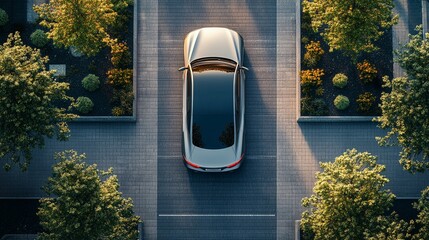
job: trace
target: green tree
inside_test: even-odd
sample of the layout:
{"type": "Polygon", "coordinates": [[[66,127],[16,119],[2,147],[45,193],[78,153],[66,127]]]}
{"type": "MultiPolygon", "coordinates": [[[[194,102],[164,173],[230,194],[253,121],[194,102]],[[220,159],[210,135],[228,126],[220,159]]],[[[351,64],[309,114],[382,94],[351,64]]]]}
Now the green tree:
{"type": "Polygon", "coordinates": [[[396,51],[398,64],[406,71],[406,76],[397,78],[390,80],[386,77],[384,79],[384,86],[390,90],[382,93],[380,106],[382,111],[382,115],[376,119],[380,128],[389,130],[385,136],[376,138],[381,146],[390,146],[395,145],[401,147],[400,158],[400,162],[405,170],[412,172],[422,172],[429,168],[429,99],[428,95],[429,91],[429,81],[427,80],[429,76],[429,41],[422,38],[421,28],[416,29],[420,32],[415,35],[410,35],[410,41],[406,44],[398,51],[396,51]]]}
{"type": "Polygon", "coordinates": [[[396,239],[393,234],[400,236],[403,232],[402,226],[395,222],[395,215],[389,216],[385,215],[392,207],[395,196],[388,190],[383,190],[384,186],[389,180],[381,174],[385,170],[385,166],[376,163],[377,158],[366,152],[359,153],[354,149],[347,151],[336,158],[334,162],[319,163],[323,171],[316,173],[316,181],[313,191],[313,195],[302,199],[302,204],[306,209],[302,215],[301,226],[307,238],[310,236],[316,239],[376,239],[376,236],[384,236],[384,239],[396,239]]]}
{"type": "Polygon", "coordinates": [[[391,27],[396,21],[396,17],[393,17],[392,10],[394,6],[392,0],[303,0],[303,12],[309,14],[311,18],[311,25],[316,32],[321,30],[321,34],[330,46],[330,51],[335,50],[342,50],[355,57],[360,51],[370,52],[377,49],[373,43],[382,36],[385,30],[391,27]]]}
{"type": "Polygon", "coordinates": [[[89,56],[94,55],[99,52],[102,47],[104,47],[110,38],[106,30],[110,26],[116,21],[117,14],[113,9],[113,5],[110,0],[50,0],[48,4],[35,5],[34,9],[41,19],[40,25],[48,28],[49,32],[47,33],[48,37],[53,40],[54,44],[60,47],[67,47],[74,46],[79,51],[89,56]]]}
{"type": "Polygon", "coordinates": [[[411,221],[411,225],[416,229],[416,233],[412,236],[412,240],[414,240],[429,239],[429,187],[428,187],[422,191],[422,194],[420,198],[417,203],[414,204],[414,208],[417,209],[418,213],[417,219],[415,221],[411,221]]]}
{"type": "Polygon", "coordinates": [[[89,240],[108,239],[136,239],[138,235],[137,226],[141,219],[134,215],[132,199],[122,197],[122,193],[118,191],[119,187],[118,179],[111,168],[107,171],[98,170],[96,164],[90,165],[84,162],[85,155],[79,155],[76,151],[70,150],[58,153],[55,158],[59,161],[53,167],[52,175],[44,189],[46,193],[54,197],[42,198],[40,201],[40,206],[37,214],[41,221],[41,225],[45,231],[39,234],[39,239],[85,239],[89,240]]]}
{"type": "Polygon", "coordinates": [[[36,147],[42,147],[44,144],[44,137],[52,138],[55,134],[59,140],[67,140],[70,131],[66,122],[76,117],[76,115],[66,113],[66,109],[57,107],[53,102],[66,101],[73,99],[65,94],[69,88],[69,84],[65,83],[56,82],[53,76],[53,71],[47,71],[45,65],[48,61],[48,57],[42,57],[39,50],[24,45],[18,32],[14,34],[10,34],[6,42],[0,46],[0,159],[7,160],[4,166],[7,171],[15,164],[18,164],[22,170],[26,170],[31,159],[31,150],[36,147]]]}

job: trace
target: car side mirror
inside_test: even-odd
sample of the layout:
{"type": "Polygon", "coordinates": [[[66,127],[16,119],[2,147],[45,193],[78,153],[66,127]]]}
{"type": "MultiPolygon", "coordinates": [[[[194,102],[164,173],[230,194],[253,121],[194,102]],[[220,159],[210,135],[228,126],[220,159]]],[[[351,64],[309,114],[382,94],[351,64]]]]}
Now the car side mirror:
{"type": "Polygon", "coordinates": [[[189,68],[185,67],[181,67],[177,70],[179,71],[183,71],[189,68]]]}
{"type": "Polygon", "coordinates": [[[243,66],[239,67],[244,70],[249,71],[249,68],[243,66]]]}

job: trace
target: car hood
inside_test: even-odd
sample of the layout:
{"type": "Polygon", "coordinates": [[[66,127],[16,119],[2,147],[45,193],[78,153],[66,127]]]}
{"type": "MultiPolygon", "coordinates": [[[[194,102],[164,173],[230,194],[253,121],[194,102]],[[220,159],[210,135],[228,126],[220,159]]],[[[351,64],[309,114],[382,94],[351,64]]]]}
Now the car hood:
{"type": "Polygon", "coordinates": [[[229,59],[241,64],[241,58],[243,43],[242,37],[236,32],[232,30],[225,28],[217,28],[211,27],[209,28],[203,28],[190,32],[186,37],[184,43],[184,55],[185,65],[187,66],[193,61],[197,59],[204,58],[224,58],[229,59]]]}
{"type": "Polygon", "coordinates": [[[194,146],[191,155],[191,161],[196,164],[204,168],[222,168],[233,163],[237,160],[234,144],[233,146],[221,149],[205,149],[194,146]]]}

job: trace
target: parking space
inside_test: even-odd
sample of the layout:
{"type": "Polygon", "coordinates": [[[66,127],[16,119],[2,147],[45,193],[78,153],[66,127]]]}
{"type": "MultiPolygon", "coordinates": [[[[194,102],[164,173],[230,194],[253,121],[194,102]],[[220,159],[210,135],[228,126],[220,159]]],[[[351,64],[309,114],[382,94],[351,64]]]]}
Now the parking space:
{"type": "Polygon", "coordinates": [[[158,179],[158,239],[217,239],[222,238],[245,239],[275,239],[276,235],[276,76],[276,1],[252,1],[252,5],[245,1],[185,1],[159,0],[158,5],[158,45],[159,49],[158,62],[158,179]],[[237,31],[243,36],[245,43],[245,66],[250,68],[246,80],[246,104],[247,154],[244,164],[238,171],[225,174],[200,174],[187,171],[181,160],[181,115],[182,84],[181,75],[177,70],[183,63],[183,40],[186,34],[195,29],[208,26],[226,27],[237,31]]]}

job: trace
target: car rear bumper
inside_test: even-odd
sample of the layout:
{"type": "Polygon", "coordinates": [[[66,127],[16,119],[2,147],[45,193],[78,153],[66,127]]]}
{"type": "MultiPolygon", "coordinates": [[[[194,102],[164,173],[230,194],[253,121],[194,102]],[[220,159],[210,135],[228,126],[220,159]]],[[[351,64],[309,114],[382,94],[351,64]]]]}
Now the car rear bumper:
{"type": "Polygon", "coordinates": [[[236,165],[232,167],[226,167],[228,166],[223,167],[213,168],[209,168],[202,166],[197,167],[193,166],[192,166],[186,162],[185,158],[183,158],[183,161],[186,167],[191,170],[201,172],[228,172],[233,171],[237,169],[241,166],[242,162],[242,160],[236,165]]]}

